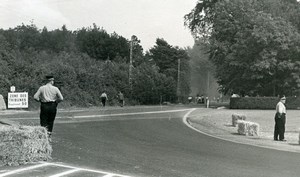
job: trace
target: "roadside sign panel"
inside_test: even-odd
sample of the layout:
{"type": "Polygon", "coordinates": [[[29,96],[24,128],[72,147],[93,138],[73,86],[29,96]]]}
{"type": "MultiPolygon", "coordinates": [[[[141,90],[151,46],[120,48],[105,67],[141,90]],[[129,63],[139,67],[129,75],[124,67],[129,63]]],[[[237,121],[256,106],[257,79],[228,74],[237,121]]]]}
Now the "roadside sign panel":
{"type": "Polygon", "coordinates": [[[28,92],[15,92],[13,93],[8,93],[8,108],[28,108],[28,92]]]}

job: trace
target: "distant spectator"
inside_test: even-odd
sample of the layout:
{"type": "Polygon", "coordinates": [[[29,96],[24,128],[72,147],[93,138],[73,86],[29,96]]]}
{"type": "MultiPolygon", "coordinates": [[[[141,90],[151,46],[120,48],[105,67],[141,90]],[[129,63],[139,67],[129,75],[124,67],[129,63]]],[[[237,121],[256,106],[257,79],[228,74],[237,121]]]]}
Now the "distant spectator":
{"type": "Polygon", "coordinates": [[[236,98],[237,97],[241,97],[237,94],[232,94],[232,96],[230,97],[236,98]]]}
{"type": "Polygon", "coordinates": [[[124,95],[120,90],[118,96],[120,106],[123,107],[124,105],[124,95]]]}
{"type": "Polygon", "coordinates": [[[203,103],[203,105],[205,100],[203,95],[201,95],[200,99],[200,103],[203,103]]]}
{"type": "Polygon", "coordinates": [[[100,97],[101,101],[103,107],[105,107],[106,103],[107,100],[108,102],[108,98],[106,92],[104,91],[101,95],[100,97]]]}
{"type": "Polygon", "coordinates": [[[286,101],[286,97],[284,96],[280,96],[280,101],[277,103],[276,108],[275,120],[274,135],[274,140],[277,141],[278,141],[278,135],[280,141],[287,141],[284,138],[285,129],[286,117],[286,109],[285,105],[286,101]]]}
{"type": "Polygon", "coordinates": [[[188,102],[191,103],[193,98],[191,97],[193,96],[189,96],[188,98],[188,102]]]}

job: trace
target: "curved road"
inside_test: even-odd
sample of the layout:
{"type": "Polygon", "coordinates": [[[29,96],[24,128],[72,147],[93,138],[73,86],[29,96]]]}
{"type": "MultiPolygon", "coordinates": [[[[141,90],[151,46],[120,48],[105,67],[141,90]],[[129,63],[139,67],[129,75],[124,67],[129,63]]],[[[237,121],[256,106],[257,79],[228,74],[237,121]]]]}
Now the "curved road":
{"type": "Polygon", "coordinates": [[[75,166],[104,170],[130,176],[155,177],[232,177],[296,177],[300,176],[300,167],[299,169],[300,156],[298,153],[286,152],[245,145],[229,142],[211,137],[197,132],[189,128],[183,123],[182,118],[188,111],[183,112],[152,114],[150,113],[142,115],[117,115],[110,112],[111,116],[104,119],[93,118],[88,121],[73,121],[69,122],[62,119],[55,124],[55,132],[53,140],[53,161],[75,166]]]}

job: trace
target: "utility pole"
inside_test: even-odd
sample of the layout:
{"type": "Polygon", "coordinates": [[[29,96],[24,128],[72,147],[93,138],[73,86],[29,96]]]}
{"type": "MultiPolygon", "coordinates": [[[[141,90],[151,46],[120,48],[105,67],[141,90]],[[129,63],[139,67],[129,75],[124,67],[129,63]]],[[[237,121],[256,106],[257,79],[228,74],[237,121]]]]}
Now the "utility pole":
{"type": "Polygon", "coordinates": [[[180,95],[180,63],[181,65],[180,61],[181,62],[179,58],[178,60],[178,71],[177,86],[177,90],[178,104],[180,101],[180,97],[179,99],[180,95]]]}
{"type": "Polygon", "coordinates": [[[130,55],[129,70],[129,84],[131,90],[132,88],[132,66],[133,68],[132,64],[133,52],[133,36],[131,36],[130,47],[130,55]]]}
{"type": "Polygon", "coordinates": [[[210,85],[210,73],[208,69],[207,71],[207,95],[209,95],[210,85]]]}

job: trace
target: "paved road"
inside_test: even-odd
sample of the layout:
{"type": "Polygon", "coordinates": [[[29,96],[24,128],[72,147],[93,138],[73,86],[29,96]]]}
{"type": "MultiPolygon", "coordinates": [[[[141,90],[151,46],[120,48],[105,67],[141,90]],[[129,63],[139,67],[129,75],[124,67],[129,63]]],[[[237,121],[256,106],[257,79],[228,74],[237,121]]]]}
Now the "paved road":
{"type": "MultiPolygon", "coordinates": [[[[44,175],[50,171],[64,171],[60,168],[68,168],[70,172],[70,176],[100,176],[99,173],[103,170],[102,176],[109,176],[113,173],[131,176],[194,177],[217,177],[221,176],[228,177],[251,177],[256,176],[269,177],[298,177],[300,173],[299,163],[300,159],[300,155],[296,153],[286,152],[238,144],[210,137],[199,133],[189,128],[183,123],[182,118],[188,111],[154,113],[121,115],[120,111],[115,113],[113,110],[110,110],[110,117],[84,117],[84,114],[76,115],[72,118],[60,119],[55,126],[55,132],[53,140],[53,165],[44,165],[49,170],[39,171],[34,171],[44,175]],[[93,168],[94,172],[90,171],[93,168]]],[[[124,114],[131,111],[121,111],[124,114]]]]}

